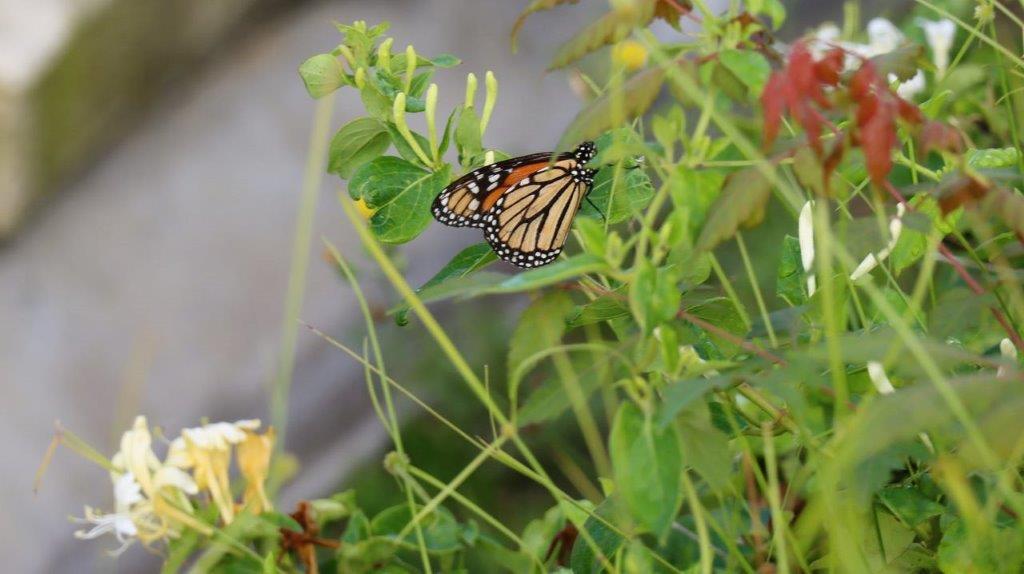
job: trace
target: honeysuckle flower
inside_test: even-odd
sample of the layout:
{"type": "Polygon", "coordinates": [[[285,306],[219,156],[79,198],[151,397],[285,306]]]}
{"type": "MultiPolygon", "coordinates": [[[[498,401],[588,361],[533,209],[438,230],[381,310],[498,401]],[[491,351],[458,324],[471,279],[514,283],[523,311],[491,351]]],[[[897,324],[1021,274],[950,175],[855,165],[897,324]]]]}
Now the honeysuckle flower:
{"type": "Polygon", "coordinates": [[[138,532],[131,515],[131,506],[142,501],[141,487],[129,471],[113,479],[113,488],[115,503],[115,509],[113,513],[103,514],[88,506],[84,507],[84,518],[75,520],[81,523],[93,524],[93,527],[87,530],[79,530],[74,533],[76,538],[88,540],[112,533],[120,544],[119,548],[109,552],[114,556],[121,555],[136,539],[138,532]]]}
{"type": "Polygon", "coordinates": [[[892,22],[887,19],[878,17],[871,20],[867,26],[867,31],[869,39],[869,45],[870,57],[891,52],[897,48],[904,42],[905,38],[903,34],[892,22]]]}
{"type": "Polygon", "coordinates": [[[894,393],[895,390],[886,373],[882,364],[875,361],[871,361],[867,363],[867,368],[870,380],[880,394],[886,395],[894,393]]]}
{"type": "Polygon", "coordinates": [[[855,281],[868,274],[891,254],[892,249],[894,248],[902,232],[902,219],[906,211],[906,205],[900,202],[897,206],[897,214],[889,223],[890,238],[886,246],[877,253],[868,254],[851,274],[850,279],[855,281]]]}
{"type": "MultiPolygon", "coordinates": [[[[1018,358],[1018,353],[1016,348],[1011,340],[1007,338],[1003,338],[999,345],[1000,353],[1003,359],[1016,363],[1018,358]]],[[[997,368],[997,377],[1001,378],[1006,376],[1008,373],[1008,369],[1004,365],[997,368]]]]}
{"type": "MultiPolygon", "coordinates": [[[[862,60],[891,52],[905,42],[905,36],[892,22],[884,18],[875,18],[868,23],[867,30],[869,42],[865,44],[840,41],[841,31],[835,24],[828,23],[818,28],[814,33],[811,44],[812,53],[815,58],[821,58],[826,51],[837,46],[848,53],[844,61],[844,71],[851,71],[860,67],[862,60]]],[[[898,83],[897,92],[903,99],[911,99],[925,89],[926,79],[919,69],[917,74],[909,80],[898,83]]],[[[899,80],[895,74],[888,74],[889,83],[895,83],[899,80]]]]}
{"type": "Polygon", "coordinates": [[[233,521],[235,514],[234,502],[231,497],[229,472],[231,448],[242,443],[260,427],[260,420],[242,420],[233,423],[219,422],[197,427],[184,429],[180,437],[171,442],[167,461],[176,467],[182,469],[191,469],[197,488],[208,492],[212,501],[217,507],[222,520],[227,524],[233,521]]]}
{"type": "Polygon", "coordinates": [[[802,266],[806,276],[806,283],[809,297],[814,295],[816,291],[816,277],[813,272],[813,264],[815,256],[815,252],[813,232],[813,201],[807,201],[801,209],[798,220],[798,236],[802,266]]]}
{"type": "Polygon", "coordinates": [[[274,431],[270,428],[265,434],[248,433],[246,438],[237,446],[237,459],[239,470],[246,482],[246,487],[243,496],[243,506],[257,514],[267,510],[272,510],[272,505],[265,491],[265,483],[269,470],[275,435],[274,431]]]}
{"type": "Polygon", "coordinates": [[[94,525],[91,529],[76,531],[75,536],[82,539],[92,539],[111,532],[122,546],[114,552],[119,553],[137,539],[148,545],[156,541],[177,536],[182,527],[181,519],[189,517],[190,505],[186,496],[198,494],[198,487],[189,475],[180,469],[160,461],[152,449],[152,439],[145,417],[139,416],[135,420],[132,427],[121,436],[120,449],[111,460],[115,504],[113,513],[103,514],[90,507],[85,507],[85,517],[77,521],[94,525]]]}
{"type": "Polygon", "coordinates": [[[936,67],[936,75],[940,78],[944,76],[949,64],[949,57],[956,35],[956,24],[947,18],[936,21],[931,21],[919,18],[916,23],[924,30],[926,40],[931,50],[933,61],[936,67]]]}
{"type": "MultiPolygon", "coordinates": [[[[916,74],[910,79],[899,84],[897,88],[897,95],[906,100],[911,100],[926,89],[926,79],[923,71],[917,70],[916,74]]],[[[896,77],[892,74],[889,81],[891,81],[896,77]]]]}
{"type": "MultiPolygon", "coordinates": [[[[882,364],[876,361],[868,361],[867,368],[869,378],[876,389],[881,395],[890,395],[894,393],[895,389],[888,377],[882,364]]],[[[934,446],[927,433],[921,431],[919,438],[926,448],[933,453],[935,452],[934,446]]]]}
{"type": "Polygon", "coordinates": [[[198,427],[184,429],[180,437],[171,442],[168,457],[169,463],[179,468],[192,470],[192,474],[198,489],[208,491],[224,522],[228,524],[234,519],[234,505],[231,498],[229,472],[231,447],[245,440],[247,430],[255,430],[260,424],[258,419],[233,423],[213,423],[198,427]]]}

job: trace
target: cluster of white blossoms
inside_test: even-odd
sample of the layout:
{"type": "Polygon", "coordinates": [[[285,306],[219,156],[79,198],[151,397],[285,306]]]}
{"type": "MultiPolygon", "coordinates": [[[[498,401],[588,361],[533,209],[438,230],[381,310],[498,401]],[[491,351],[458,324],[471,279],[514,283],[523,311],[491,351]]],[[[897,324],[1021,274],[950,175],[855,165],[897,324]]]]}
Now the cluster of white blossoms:
{"type": "Polygon", "coordinates": [[[153,450],[152,437],[145,417],[139,416],[121,438],[120,449],[110,460],[114,499],[114,512],[103,513],[86,506],[84,518],[74,520],[92,526],[74,533],[79,539],[92,539],[111,533],[121,545],[112,554],[119,554],[137,540],[146,545],[178,536],[188,527],[209,535],[211,527],[197,518],[195,495],[205,492],[216,507],[223,523],[229,524],[239,511],[261,512],[271,507],[264,490],[274,438],[273,428],[262,434],[256,432],[260,425],[258,419],[230,423],[215,423],[183,430],[179,437],[170,442],[166,457],[162,461],[153,450]],[[231,496],[229,470],[233,450],[240,473],[247,484],[240,506],[236,504],[231,496]]]}
{"type": "MultiPolygon", "coordinates": [[[[818,28],[813,37],[811,47],[818,57],[832,47],[843,48],[848,54],[844,66],[849,70],[859,66],[859,58],[869,58],[891,52],[907,42],[904,34],[890,21],[884,18],[874,18],[867,24],[868,44],[844,41],[840,39],[841,31],[836,25],[829,23],[818,28]]],[[[922,29],[929,47],[937,78],[942,78],[948,69],[950,53],[956,34],[956,24],[948,19],[933,21],[918,18],[916,22],[922,29]]],[[[924,71],[917,70],[916,74],[908,80],[898,83],[897,94],[904,99],[912,99],[926,89],[927,83],[924,71]]],[[[897,78],[890,73],[889,82],[896,82],[897,78]]]]}

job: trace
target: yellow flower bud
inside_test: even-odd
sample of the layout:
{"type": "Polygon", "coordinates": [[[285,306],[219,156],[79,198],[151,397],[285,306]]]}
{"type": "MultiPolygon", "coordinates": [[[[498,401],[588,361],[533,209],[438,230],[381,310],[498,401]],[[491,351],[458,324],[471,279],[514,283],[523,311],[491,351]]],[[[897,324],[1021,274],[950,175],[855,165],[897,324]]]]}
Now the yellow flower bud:
{"type": "Polygon", "coordinates": [[[634,40],[624,40],[616,45],[613,49],[613,61],[627,70],[631,71],[639,69],[645,66],[647,59],[647,49],[640,43],[634,40]]]}

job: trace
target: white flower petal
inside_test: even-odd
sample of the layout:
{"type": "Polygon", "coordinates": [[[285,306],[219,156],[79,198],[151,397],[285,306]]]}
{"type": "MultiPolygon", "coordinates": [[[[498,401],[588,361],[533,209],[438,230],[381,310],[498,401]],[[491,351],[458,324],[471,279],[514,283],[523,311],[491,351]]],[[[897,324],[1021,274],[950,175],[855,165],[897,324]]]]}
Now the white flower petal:
{"type": "Polygon", "coordinates": [[[932,52],[933,61],[936,67],[938,76],[942,77],[948,68],[949,60],[949,55],[955,39],[957,28],[955,23],[948,19],[933,21],[920,18],[916,21],[924,32],[928,44],[932,52]]]}
{"type": "Polygon", "coordinates": [[[918,70],[912,78],[899,84],[897,88],[897,94],[902,98],[906,100],[911,100],[926,89],[926,79],[923,71],[918,70]]]}
{"type": "Polygon", "coordinates": [[[806,281],[808,292],[808,296],[813,296],[816,290],[816,277],[813,273],[813,264],[815,256],[815,251],[813,231],[813,201],[807,201],[801,209],[798,220],[798,237],[801,257],[801,261],[804,272],[808,274],[806,281]]]}
{"type": "Polygon", "coordinates": [[[179,468],[171,466],[166,466],[157,471],[154,477],[154,482],[157,489],[167,487],[171,487],[179,490],[189,495],[194,495],[198,493],[198,487],[190,475],[179,468]]]}
{"type": "Polygon", "coordinates": [[[880,394],[892,394],[895,390],[885,372],[883,365],[878,362],[872,361],[867,363],[868,374],[870,379],[880,394]]]}
{"type": "Polygon", "coordinates": [[[869,38],[869,46],[873,56],[887,53],[892,51],[899,47],[904,41],[904,36],[900,30],[890,21],[884,18],[874,18],[868,23],[867,30],[869,38]]]}

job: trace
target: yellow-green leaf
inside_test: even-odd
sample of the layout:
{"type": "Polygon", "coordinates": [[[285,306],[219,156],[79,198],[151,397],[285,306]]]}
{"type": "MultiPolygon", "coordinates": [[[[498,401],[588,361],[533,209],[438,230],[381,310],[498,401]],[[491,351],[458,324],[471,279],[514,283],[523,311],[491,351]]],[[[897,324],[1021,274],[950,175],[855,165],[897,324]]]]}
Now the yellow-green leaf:
{"type": "Polygon", "coordinates": [[[612,128],[617,127],[627,120],[644,114],[660,93],[665,77],[664,69],[659,68],[650,68],[636,74],[623,84],[620,91],[606,93],[592,102],[576,116],[557,147],[564,150],[579,141],[593,139],[612,128]]]}
{"type": "Polygon", "coordinates": [[[357,168],[383,154],[390,145],[390,141],[385,124],[374,118],[364,117],[352,121],[341,128],[333,138],[330,144],[329,153],[328,171],[338,175],[344,179],[350,178],[357,168]]]}

